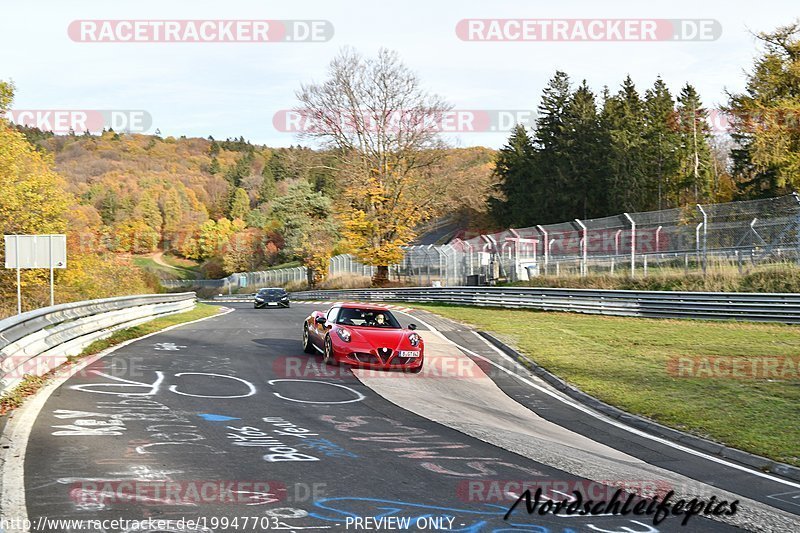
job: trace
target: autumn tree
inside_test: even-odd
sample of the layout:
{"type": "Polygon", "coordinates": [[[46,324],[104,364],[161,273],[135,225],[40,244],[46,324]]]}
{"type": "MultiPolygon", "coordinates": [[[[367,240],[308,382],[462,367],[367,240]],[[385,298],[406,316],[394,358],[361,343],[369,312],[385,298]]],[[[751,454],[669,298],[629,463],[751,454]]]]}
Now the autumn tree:
{"type": "Polygon", "coordinates": [[[265,251],[262,232],[257,229],[252,228],[233,234],[223,248],[222,253],[223,268],[226,273],[244,272],[254,270],[261,264],[264,259],[265,251]]]}
{"type": "Polygon", "coordinates": [[[395,52],[382,49],[375,58],[366,58],[351,49],[345,49],[330,63],[327,81],[300,86],[297,96],[302,106],[297,110],[315,125],[302,135],[318,141],[335,153],[339,193],[337,205],[343,235],[360,261],[377,267],[374,281],[379,284],[388,279],[388,266],[402,260],[404,246],[409,244],[415,236],[414,228],[428,217],[430,203],[440,191],[441,180],[430,180],[425,171],[440,159],[445,146],[438,133],[437,118],[451,108],[442,99],[425,91],[415,73],[403,64],[395,52]]]}
{"type": "Polygon", "coordinates": [[[246,220],[250,212],[250,199],[245,189],[237,187],[234,192],[230,209],[230,217],[233,219],[237,219],[246,220]]]}
{"type": "Polygon", "coordinates": [[[308,270],[308,282],[311,287],[324,278],[327,273],[329,262],[338,238],[331,200],[320,192],[314,191],[307,181],[299,181],[289,189],[286,195],[276,199],[273,211],[276,218],[280,223],[287,253],[302,260],[308,270]]]}
{"type": "Polygon", "coordinates": [[[135,206],[132,213],[132,218],[141,221],[155,232],[160,234],[163,221],[162,213],[155,199],[151,193],[146,191],[140,197],[138,202],[135,206]]]}
{"type": "Polygon", "coordinates": [[[176,232],[180,227],[182,216],[182,200],[179,193],[176,188],[170,188],[164,195],[162,202],[163,219],[163,230],[164,234],[176,232]]]}
{"type": "MultiPolygon", "coordinates": [[[[65,191],[65,182],[52,170],[51,162],[31,145],[22,134],[13,129],[4,120],[0,118],[0,234],[25,234],[64,233],[66,229],[66,217],[71,198],[65,191]]],[[[4,304],[16,298],[13,270],[0,270],[0,304],[4,304]]],[[[21,279],[23,294],[30,293],[31,289],[48,284],[42,270],[24,270],[21,279]]],[[[8,96],[2,96],[9,101],[13,95],[8,85],[0,91],[8,90],[8,96]]],[[[0,242],[0,255],[5,255],[4,242],[0,242]]]]}
{"type": "Polygon", "coordinates": [[[212,220],[208,220],[200,227],[199,234],[197,238],[197,246],[196,259],[207,259],[219,255],[227,244],[233,234],[244,229],[244,223],[238,219],[232,222],[224,217],[216,221],[212,220]]]}
{"type": "MultiPolygon", "coordinates": [[[[21,134],[0,117],[0,231],[4,234],[25,234],[66,233],[68,246],[68,269],[56,271],[56,297],[59,302],[88,299],[123,294],[152,292],[138,270],[93,248],[88,248],[81,242],[84,232],[95,232],[101,225],[100,216],[92,206],[76,205],[76,199],[67,189],[67,182],[54,171],[52,158],[38,150],[21,134]]],[[[48,305],[49,297],[47,273],[40,269],[22,271],[23,310],[48,305]]],[[[0,313],[9,311],[15,296],[13,271],[0,271],[0,313]]],[[[0,81],[0,111],[9,107],[13,98],[13,86],[0,81]]],[[[4,254],[4,243],[0,240],[0,255],[4,254]]]]}
{"type": "Polygon", "coordinates": [[[13,100],[14,91],[13,84],[0,80],[0,114],[4,114],[10,107],[13,100]]]}
{"type": "Polygon", "coordinates": [[[757,35],[764,47],[764,51],[748,74],[745,92],[730,94],[726,110],[730,116],[733,139],[736,145],[732,152],[735,176],[738,182],[740,196],[747,198],[767,197],[787,193],[800,187],[800,87],[800,21],[767,33],[757,35]]]}

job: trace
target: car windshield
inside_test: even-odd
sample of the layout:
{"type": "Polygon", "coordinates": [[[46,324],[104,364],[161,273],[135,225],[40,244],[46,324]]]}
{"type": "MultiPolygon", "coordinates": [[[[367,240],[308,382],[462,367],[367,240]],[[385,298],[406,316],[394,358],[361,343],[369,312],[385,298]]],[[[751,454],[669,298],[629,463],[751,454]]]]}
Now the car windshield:
{"type": "Polygon", "coordinates": [[[372,327],[396,329],[400,329],[401,326],[394,316],[386,310],[349,308],[342,308],[337,319],[337,324],[366,327],[372,327]]]}
{"type": "Polygon", "coordinates": [[[262,296],[268,296],[272,297],[281,296],[287,295],[286,294],[285,290],[281,289],[263,289],[259,291],[259,295],[262,296]]]}

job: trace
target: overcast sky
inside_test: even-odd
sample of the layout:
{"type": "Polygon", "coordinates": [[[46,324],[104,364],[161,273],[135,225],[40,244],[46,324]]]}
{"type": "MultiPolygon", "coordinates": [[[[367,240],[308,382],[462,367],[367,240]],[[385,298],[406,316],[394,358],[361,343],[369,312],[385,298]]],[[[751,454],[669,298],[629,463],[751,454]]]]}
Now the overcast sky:
{"type": "MultiPolygon", "coordinates": [[[[800,14],[796,1],[675,1],[658,3],[635,1],[440,0],[368,1],[191,0],[48,1],[4,1],[0,21],[0,79],[13,79],[17,88],[15,109],[146,109],[163,135],[239,137],[273,146],[287,146],[298,142],[295,134],[276,131],[272,119],[276,112],[296,106],[295,91],[301,83],[324,79],[327,64],[342,46],[351,46],[370,56],[382,46],[397,50],[405,62],[418,73],[426,88],[444,97],[459,110],[511,110],[536,109],[542,88],[557,68],[566,71],[576,83],[585,78],[598,93],[605,84],[615,89],[628,73],[642,93],[660,74],[675,93],[688,81],[698,88],[708,108],[725,102],[724,90],[741,91],[745,75],[758,51],[753,32],[768,31],[797,19],[800,14]],[[85,43],[72,41],[66,30],[72,21],[82,19],[267,19],[276,20],[311,19],[331,21],[336,34],[325,43],[85,43]],[[577,19],[607,18],[716,19],[722,26],[722,36],[715,41],[657,42],[465,42],[456,36],[456,23],[464,18],[577,19]]],[[[506,132],[458,134],[454,140],[462,146],[502,146],[507,136],[506,132]]]]}

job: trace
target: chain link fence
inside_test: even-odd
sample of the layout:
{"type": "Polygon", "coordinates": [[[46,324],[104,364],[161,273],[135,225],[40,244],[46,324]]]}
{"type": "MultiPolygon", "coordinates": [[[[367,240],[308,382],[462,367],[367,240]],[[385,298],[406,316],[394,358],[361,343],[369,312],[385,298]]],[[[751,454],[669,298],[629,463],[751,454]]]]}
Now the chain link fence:
{"type": "MultiPolygon", "coordinates": [[[[426,286],[481,285],[498,280],[519,281],[540,275],[563,276],[596,274],[646,276],[656,270],[706,271],[710,267],[738,268],[740,274],[746,266],[767,262],[800,262],[800,198],[796,193],[782,197],[717,204],[699,205],[648,212],[627,213],[606,217],[511,229],[463,240],[457,239],[446,245],[420,245],[406,247],[403,261],[389,268],[390,280],[409,285],[426,286]]],[[[230,275],[220,280],[165,281],[167,287],[217,287],[229,290],[233,287],[252,288],[306,281],[305,267],[230,275]]],[[[354,256],[348,254],[332,257],[329,268],[329,276],[374,276],[374,267],[360,263],[354,256]]]]}

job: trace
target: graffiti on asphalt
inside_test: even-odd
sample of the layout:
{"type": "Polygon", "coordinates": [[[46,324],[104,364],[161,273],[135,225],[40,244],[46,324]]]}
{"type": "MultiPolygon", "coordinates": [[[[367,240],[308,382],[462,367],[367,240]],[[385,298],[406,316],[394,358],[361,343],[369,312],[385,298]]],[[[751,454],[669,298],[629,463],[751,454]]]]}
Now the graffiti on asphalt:
{"type": "Polygon", "coordinates": [[[308,384],[319,384],[344,390],[352,394],[352,398],[341,400],[310,400],[285,396],[279,392],[273,392],[274,396],[287,401],[310,404],[322,404],[329,405],[353,403],[362,401],[366,396],[352,388],[344,385],[325,381],[305,379],[274,379],[268,381],[268,384],[273,386],[277,383],[283,383],[290,382],[308,384]]]}
{"type": "MultiPolygon", "coordinates": [[[[98,371],[89,371],[92,373],[105,378],[110,381],[100,383],[96,382],[86,383],[70,386],[74,390],[85,392],[129,397],[132,396],[154,396],[160,391],[165,379],[165,373],[161,371],[155,371],[155,380],[151,382],[140,382],[114,376],[98,371]]],[[[182,372],[173,374],[174,379],[186,376],[201,376],[209,378],[205,384],[212,390],[218,387],[222,380],[231,380],[245,387],[240,387],[240,394],[202,394],[197,391],[187,393],[185,384],[179,391],[179,384],[171,384],[167,390],[172,393],[184,396],[213,399],[218,398],[223,399],[242,398],[251,396],[256,393],[256,387],[251,382],[235,376],[205,372],[182,372]]]]}

